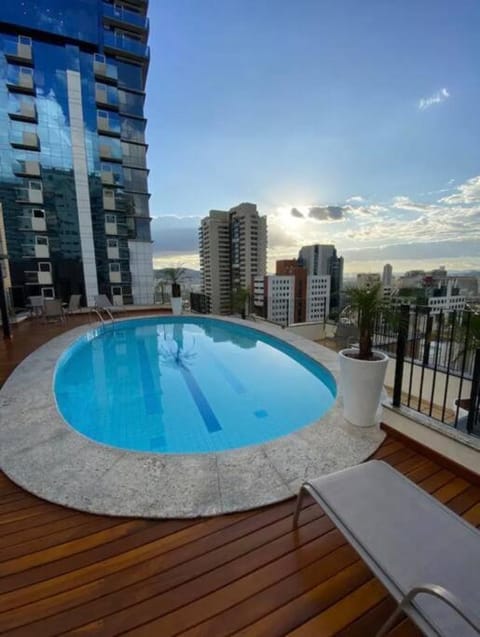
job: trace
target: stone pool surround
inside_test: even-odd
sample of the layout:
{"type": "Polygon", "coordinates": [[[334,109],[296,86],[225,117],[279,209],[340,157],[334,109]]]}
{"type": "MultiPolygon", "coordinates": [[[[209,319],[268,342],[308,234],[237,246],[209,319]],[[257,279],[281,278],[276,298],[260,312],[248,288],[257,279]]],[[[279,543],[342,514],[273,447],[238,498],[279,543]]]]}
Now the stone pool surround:
{"type": "MultiPolygon", "coordinates": [[[[10,479],[26,490],[50,502],[95,514],[155,518],[186,518],[215,515],[245,510],[285,500],[296,494],[302,481],[357,464],[368,458],[380,445],[386,435],[378,427],[358,428],[344,421],[339,396],[329,411],[318,421],[286,436],[261,444],[228,451],[196,454],[170,454],[130,451],[101,444],[87,438],[68,425],[57,410],[52,388],[55,366],[62,352],[87,331],[97,328],[99,323],[76,328],[51,340],[26,358],[13,372],[0,390],[0,467],[10,479]]],[[[339,367],[336,353],[324,347],[268,323],[207,316],[254,329],[283,340],[328,368],[338,384],[339,367]]],[[[200,322],[204,317],[195,316],[200,322]]]]}

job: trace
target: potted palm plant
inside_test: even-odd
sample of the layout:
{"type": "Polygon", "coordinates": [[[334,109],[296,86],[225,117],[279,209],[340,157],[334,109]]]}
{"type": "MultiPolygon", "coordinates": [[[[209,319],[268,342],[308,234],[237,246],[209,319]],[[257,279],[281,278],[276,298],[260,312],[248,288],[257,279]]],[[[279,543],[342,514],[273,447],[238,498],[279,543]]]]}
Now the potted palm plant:
{"type": "Polygon", "coordinates": [[[164,268],[164,276],[171,285],[171,300],[172,314],[179,315],[182,313],[182,305],[181,286],[180,284],[185,274],[185,269],[181,267],[164,268]]]}
{"type": "Polygon", "coordinates": [[[375,324],[376,320],[381,316],[386,317],[386,308],[381,295],[381,284],[370,287],[351,288],[348,292],[350,307],[355,317],[359,335],[359,347],[344,349],[339,352],[341,385],[343,390],[344,416],[350,423],[363,427],[373,425],[375,421],[375,415],[379,406],[388,362],[388,356],[372,349],[372,342],[375,324]]]}

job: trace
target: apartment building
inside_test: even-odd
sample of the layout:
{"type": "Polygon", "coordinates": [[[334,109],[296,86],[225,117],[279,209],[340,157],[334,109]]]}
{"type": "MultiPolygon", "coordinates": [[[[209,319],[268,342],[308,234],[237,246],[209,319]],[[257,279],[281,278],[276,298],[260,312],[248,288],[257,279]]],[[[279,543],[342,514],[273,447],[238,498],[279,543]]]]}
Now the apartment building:
{"type": "Polygon", "coordinates": [[[247,289],[253,294],[253,281],[256,276],[264,276],[266,272],[267,230],[266,217],[259,214],[256,205],[251,203],[243,203],[226,211],[212,210],[201,222],[199,233],[200,264],[203,280],[203,292],[209,299],[211,313],[227,314],[232,311],[232,297],[238,290],[247,289]]]}
{"type": "Polygon", "coordinates": [[[11,276],[11,295],[16,306],[25,305],[28,295],[67,299],[71,293],[82,294],[87,304],[92,304],[96,294],[105,293],[116,303],[150,303],[153,299],[153,272],[147,175],[144,106],[146,77],[149,63],[147,2],[143,0],[81,0],[74,2],[59,0],[39,0],[28,3],[4,3],[0,16],[0,147],[0,199],[3,203],[5,230],[11,276]]]}

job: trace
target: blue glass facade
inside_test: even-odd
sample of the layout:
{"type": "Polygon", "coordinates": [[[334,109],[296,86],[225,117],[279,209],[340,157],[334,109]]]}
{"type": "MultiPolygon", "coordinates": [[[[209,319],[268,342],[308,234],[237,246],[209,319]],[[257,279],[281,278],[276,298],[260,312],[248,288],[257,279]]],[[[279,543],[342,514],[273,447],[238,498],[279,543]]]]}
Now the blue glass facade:
{"type": "Polygon", "coordinates": [[[149,302],[147,261],[140,266],[136,241],[142,243],[141,255],[150,239],[144,114],[143,110],[145,81],[148,68],[148,39],[147,3],[141,0],[106,2],[98,0],[39,0],[26,3],[5,3],[0,13],[0,201],[2,205],[11,275],[13,304],[18,307],[25,305],[29,296],[68,299],[70,294],[81,293],[88,304],[96,293],[104,293],[117,303],[149,302]]]}

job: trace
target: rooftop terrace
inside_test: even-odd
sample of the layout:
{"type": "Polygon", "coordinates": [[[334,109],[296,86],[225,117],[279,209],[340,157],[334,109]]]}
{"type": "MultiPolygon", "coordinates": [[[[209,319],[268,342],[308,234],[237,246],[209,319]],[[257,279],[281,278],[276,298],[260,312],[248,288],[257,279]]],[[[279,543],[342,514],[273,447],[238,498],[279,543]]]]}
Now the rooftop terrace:
{"type": "MultiPolygon", "coordinates": [[[[25,492],[0,474],[0,632],[15,635],[100,634],[219,636],[225,635],[372,636],[393,609],[394,602],[319,507],[306,500],[299,531],[292,532],[293,500],[256,510],[205,519],[160,521],[96,516],[50,504],[25,492]]],[[[480,477],[403,438],[387,427],[388,437],[373,457],[385,460],[474,525],[480,526],[480,477]]],[[[14,327],[14,341],[0,341],[0,385],[22,359],[50,338],[90,320],[85,315],[71,317],[65,326],[30,320],[14,327]]],[[[390,637],[407,637],[421,634],[406,618],[390,631],[390,637]]]]}

